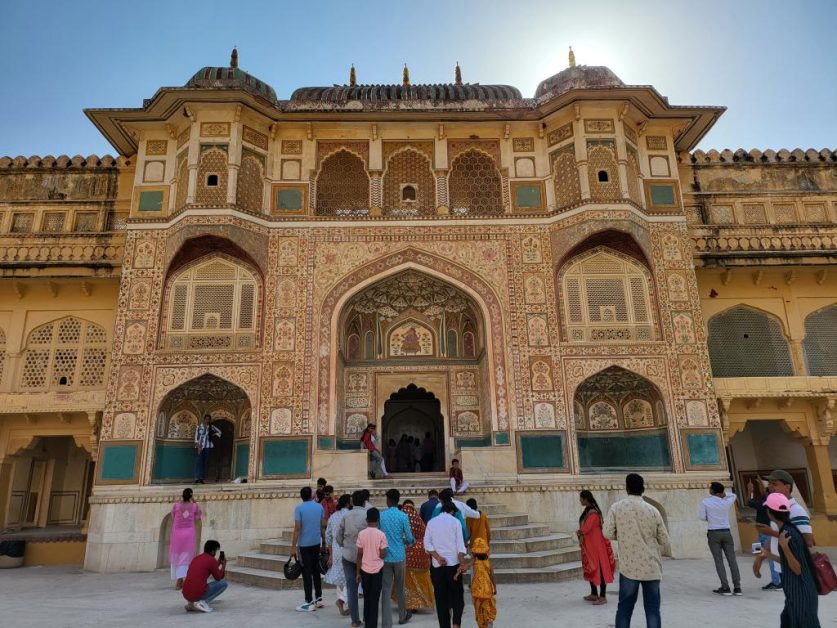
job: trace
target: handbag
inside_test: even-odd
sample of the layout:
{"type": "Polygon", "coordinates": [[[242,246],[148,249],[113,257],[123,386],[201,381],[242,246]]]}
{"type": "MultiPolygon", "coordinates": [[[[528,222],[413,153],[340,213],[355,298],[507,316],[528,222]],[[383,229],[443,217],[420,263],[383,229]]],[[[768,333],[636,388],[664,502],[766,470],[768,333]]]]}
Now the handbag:
{"type": "Polygon", "coordinates": [[[319,570],[322,575],[326,575],[329,569],[328,565],[329,557],[329,552],[321,550],[318,563],[319,570]]]}
{"type": "Polygon", "coordinates": [[[291,556],[285,564],[283,568],[284,575],[287,580],[296,580],[302,574],[302,566],[295,556],[291,556]]]}
{"type": "Polygon", "coordinates": [[[831,592],[837,590],[837,577],[833,568],[827,555],[818,552],[811,554],[815,569],[815,575],[817,583],[817,587],[819,595],[826,595],[831,592]]]}

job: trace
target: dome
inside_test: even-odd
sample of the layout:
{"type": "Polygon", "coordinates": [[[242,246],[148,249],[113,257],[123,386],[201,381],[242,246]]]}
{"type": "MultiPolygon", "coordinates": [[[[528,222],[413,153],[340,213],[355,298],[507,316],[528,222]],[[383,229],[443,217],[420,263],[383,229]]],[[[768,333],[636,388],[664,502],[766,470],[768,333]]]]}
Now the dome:
{"type": "Polygon", "coordinates": [[[550,92],[554,97],[575,89],[611,87],[619,87],[625,84],[610,69],[604,66],[590,66],[581,65],[570,67],[541,82],[538,86],[534,98],[538,98],[550,92]]]}
{"type": "Polygon", "coordinates": [[[208,66],[201,69],[190,78],[184,87],[242,89],[254,95],[267,100],[272,104],[276,102],[277,98],[276,92],[271,86],[238,68],[238,55],[235,49],[231,56],[230,67],[216,67],[208,66]]]}

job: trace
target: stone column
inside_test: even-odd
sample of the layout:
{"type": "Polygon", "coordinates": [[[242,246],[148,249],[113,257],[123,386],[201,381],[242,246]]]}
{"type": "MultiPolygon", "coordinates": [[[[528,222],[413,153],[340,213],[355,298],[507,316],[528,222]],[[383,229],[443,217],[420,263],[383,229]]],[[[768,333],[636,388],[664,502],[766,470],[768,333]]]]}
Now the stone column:
{"type": "Polygon", "coordinates": [[[813,510],[830,515],[837,515],[837,493],[834,486],[830,461],[828,444],[829,438],[814,439],[810,444],[805,445],[806,458],[811,474],[813,484],[812,489],[813,503],[813,510]]]}
{"type": "Polygon", "coordinates": [[[370,216],[382,216],[382,170],[369,170],[370,180],[370,216]]]}
{"type": "Polygon", "coordinates": [[[0,530],[5,529],[8,521],[8,511],[11,494],[11,490],[14,471],[14,457],[8,456],[0,460],[0,530]]]}
{"type": "Polygon", "coordinates": [[[230,142],[228,150],[228,170],[227,203],[233,206],[236,202],[237,196],[237,179],[241,161],[242,148],[241,129],[242,125],[236,120],[231,126],[231,133],[230,142]]]}
{"type": "Polygon", "coordinates": [[[583,125],[579,119],[574,122],[574,145],[576,162],[578,169],[579,180],[581,196],[583,201],[591,201],[591,194],[588,173],[588,156],[587,151],[586,138],[583,132],[583,125]]]}
{"type": "Polygon", "coordinates": [[[801,339],[792,339],[790,341],[790,351],[794,374],[798,376],[803,376],[808,375],[804,352],[801,339]]]}
{"type": "Polygon", "coordinates": [[[196,196],[198,163],[200,158],[199,129],[198,123],[193,121],[191,125],[191,134],[188,146],[187,161],[188,159],[188,181],[186,205],[194,204],[196,196]]]}

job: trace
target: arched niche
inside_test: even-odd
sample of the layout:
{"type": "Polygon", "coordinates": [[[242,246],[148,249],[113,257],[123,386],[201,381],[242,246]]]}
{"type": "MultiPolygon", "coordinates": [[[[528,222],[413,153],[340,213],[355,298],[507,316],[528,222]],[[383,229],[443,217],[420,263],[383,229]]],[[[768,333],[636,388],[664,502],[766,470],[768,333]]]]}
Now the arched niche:
{"type": "Polygon", "coordinates": [[[713,316],[708,322],[708,347],[713,377],[762,377],[793,376],[794,372],[789,346],[780,322],[772,315],[748,306],[738,305],[713,316]]]}

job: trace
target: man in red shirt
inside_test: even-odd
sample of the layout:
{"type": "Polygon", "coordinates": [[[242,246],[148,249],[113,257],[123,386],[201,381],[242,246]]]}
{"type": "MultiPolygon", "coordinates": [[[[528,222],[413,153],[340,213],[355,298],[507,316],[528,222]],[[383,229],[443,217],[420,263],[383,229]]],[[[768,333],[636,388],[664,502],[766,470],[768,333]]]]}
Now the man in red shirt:
{"type": "Polygon", "coordinates": [[[226,558],[222,555],[220,560],[216,560],[215,556],[221,545],[215,540],[208,540],[204,546],[204,552],[193,559],[189,566],[182,590],[183,597],[187,600],[186,611],[210,612],[214,611],[208,604],[225,591],[228,585],[225,579],[226,558]],[[206,582],[210,576],[214,578],[214,582],[206,582]]]}

